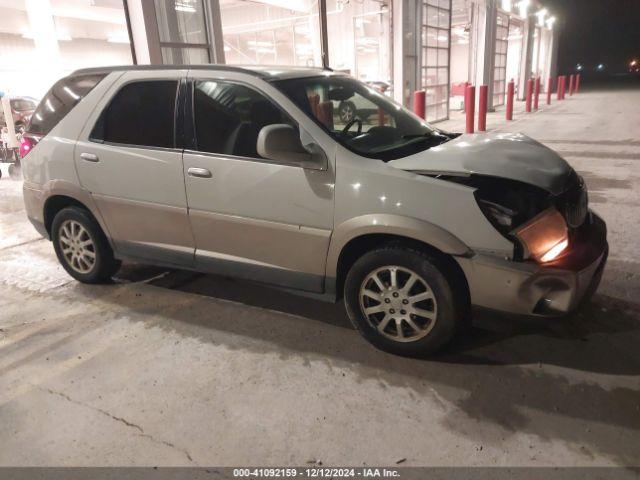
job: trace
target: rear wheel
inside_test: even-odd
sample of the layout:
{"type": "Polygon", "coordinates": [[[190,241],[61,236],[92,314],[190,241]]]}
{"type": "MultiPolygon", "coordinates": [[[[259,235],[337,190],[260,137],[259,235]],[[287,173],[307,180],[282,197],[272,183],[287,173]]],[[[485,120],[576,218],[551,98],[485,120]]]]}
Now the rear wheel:
{"type": "Polygon", "coordinates": [[[56,214],[51,227],[51,236],[58,259],[67,272],[74,278],[84,283],[101,283],[109,280],[112,275],[116,273],[120,266],[120,262],[114,258],[112,250],[103,232],[98,224],[88,211],[78,207],[66,207],[56,214]]]}
{"type": "Polygon", "coordinates": [[[456,304],[452,287],[440,268],[438,260],[420,251],[405,247],[393,246],[370,251],[355,262],[347,275],[344,292],[345,304],[351,321],[363,336],[376,347],[394,354],[420,357],[432,354],[442,347],[452,338],[461,319],[461,309],[456,304]]]}

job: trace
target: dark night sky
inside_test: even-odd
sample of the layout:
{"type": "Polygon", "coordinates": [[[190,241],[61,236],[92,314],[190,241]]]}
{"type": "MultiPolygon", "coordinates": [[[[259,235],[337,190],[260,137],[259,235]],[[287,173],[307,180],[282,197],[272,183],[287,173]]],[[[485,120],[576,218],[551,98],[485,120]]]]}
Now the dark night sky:
{"type": "Polygon", "coordinates": [[[640,56],[640,0],[540,0],[556,18],[561,34],[559,48],[558,66],[561,73],[568,73],[579,62],[583,64],[586,72],[593,70],[598,63],[605,63],[609,72],[625,71],[630,60],[640,56]]]}

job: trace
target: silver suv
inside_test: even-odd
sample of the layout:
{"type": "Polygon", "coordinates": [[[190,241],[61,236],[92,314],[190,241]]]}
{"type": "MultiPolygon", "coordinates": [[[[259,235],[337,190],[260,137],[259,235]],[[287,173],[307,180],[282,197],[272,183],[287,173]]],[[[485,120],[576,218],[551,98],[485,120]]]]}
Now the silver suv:
{"type": "Polygon", "coordinates": [[[563,159],[542,145],[520,134],[458,135],[437,130],[374,89],[346,75],[317,69],[266,67],[196,66],[192,67],[135,67],[81,70],[57,82],[36,109],[26,135],[31,151],[23,160],[25,201],[29,218],[39,232],[51,239],[60,262],[75,279],[91,284],[108,280],[125,260],[246,278],[335,301],[344,298],[348,315],[365,338],[379,348],[402,355],[421,356],[433,353],[450,339],[475,305],[518,314],[556,316],[572,311],[597,288],[608,252],[605,222],[588,209],[585,183],[563,159]],[[346,101],[376,105],[366,119],[356,116],[343,124],[335,105],[346,101]]]}

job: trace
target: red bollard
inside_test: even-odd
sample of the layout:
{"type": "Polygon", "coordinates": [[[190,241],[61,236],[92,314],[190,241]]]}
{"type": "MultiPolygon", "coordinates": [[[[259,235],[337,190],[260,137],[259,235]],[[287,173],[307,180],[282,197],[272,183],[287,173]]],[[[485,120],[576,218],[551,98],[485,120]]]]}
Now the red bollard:
{"type": "Polygon", "coordinates": [[[551,77],[550,76],[548,80],[547,91],[547,105],[549,105],[551,104],[551,100],[553,87],[553,78],[551,77]]]}
{"type": "Polygon", "coordinates": [[[466,116],[466,133],[474,133],[474,127],[475,105],[475,86],[467,86],[465,93],[465,100],[466,110],[465,108],[466,116]]]}
{"type": "Polygon", "coordinates": [[[533,85],[533,81],[532,79],[528,79],[526,83],[526,87],[525,108],[526,113],[530,113],[532,108],[532,103],[533,85]]]}
{"type": "Polygon", "coordinates": [[[562,76],[558,76],[557,79],[556,91],[557,93],[557,100],[562,100],[562,91],[561,87],[562,81],[562,76]]]}
{"type": "Polygon", "coordinates": [[[572,96],[574,92],[574,87],[575,77],[574,75],[570,75],[569,88],[569,95],[572,96]]]}
{"type": "Polygon", "coordinates": [[[579,91],[581,78],[581,74],[577,74],[576,77],[575,93],[578,93],[579,91]]]}
{"type": "Polygon", "coordinates": [[[465,81],[464,84],[464,97],[463,108],[463,112],[467,113],[466,112],[466,91],[467,87],[471,84],[467,81],[465,81]]]}
{"type": "Polygon", "coordinates": [[[488,85],[483,85],[479,87],[479,100],[478,123],[478,131],[486,132],[487,105],[488,103],[488,85]]]}
{"type": "Polygon", "coordinates": [[[506,113],[506,120],[513,120],[513,113],[514,97],[515,85],[512,79],[507,86],[507,90],[506,113]]]}
{"type": "Polygon", "coordinates": [[[567,76],[563,74],[562,79],[562,99],[563,101],[566,97],[567,80],[567,76]]]}
{"type": "Polygon", "coordinates": [[[533,106],[534,110],[538,110],[539,106],[540,85],[540,77],[536,77],[534,84],[534,93],[533,106]]]}
{"type": "Polygon", "coordinates": [[[425,110],[426,92],[423,90],[419,91],[414,91],[414,103],[413,107],[414,113],[423,119],[425,119],[425,110]]]}

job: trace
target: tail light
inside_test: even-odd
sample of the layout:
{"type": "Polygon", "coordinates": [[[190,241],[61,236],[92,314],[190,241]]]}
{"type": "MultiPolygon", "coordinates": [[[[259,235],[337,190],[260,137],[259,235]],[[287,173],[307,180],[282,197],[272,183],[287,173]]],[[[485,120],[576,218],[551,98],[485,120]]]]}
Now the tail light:
{"type": "Polygon", "coordinates": [[[23,135],[20,141],[19,152],[22,159],[38,144],[38,139],[35,137],[23,135]]]}

